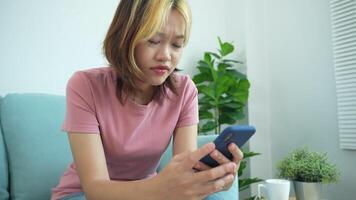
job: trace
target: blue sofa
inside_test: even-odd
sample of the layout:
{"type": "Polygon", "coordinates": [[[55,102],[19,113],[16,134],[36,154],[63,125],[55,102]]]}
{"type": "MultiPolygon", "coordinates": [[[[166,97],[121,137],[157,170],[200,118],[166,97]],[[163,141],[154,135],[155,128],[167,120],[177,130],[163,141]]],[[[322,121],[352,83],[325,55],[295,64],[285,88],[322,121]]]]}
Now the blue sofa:
{"type": "MultiPolygon", "coordinates": [[[[72,160],[70,149],[68,143],[66,134],[62,133],[60,129],[65,110],[65,97],[46,94],[10,94],[0,98],[0,193],[0,200],[6,200],[10,199],[17,200],[48,200],[50,197],[51,189],[58,184],[58,181],[67,166],[72,160]]],[[[220,192],[213,195],[214,199],[231,200],[238,199],[238,192],[237,179],[229,191],[220,192]]],[[[161,160],[159,171],[169,161],[171,152],[171,147],[169,147],[161,160]]],[[[214,136],[199,136],[199,146],[214,139],[214,136]]]]}

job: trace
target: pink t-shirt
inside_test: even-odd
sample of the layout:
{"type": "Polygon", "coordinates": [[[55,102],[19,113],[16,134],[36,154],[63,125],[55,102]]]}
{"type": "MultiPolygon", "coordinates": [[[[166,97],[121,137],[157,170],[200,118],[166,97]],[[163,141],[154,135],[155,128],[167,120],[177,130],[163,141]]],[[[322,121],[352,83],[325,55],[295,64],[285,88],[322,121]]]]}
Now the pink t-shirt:
{"type": "MultiPolygon", "coordinates": [[[[67,101],[67,107],[66,114],[62,129],[67,132],[76,132],[88,134],[100,134],[103,144],[109,175],[111,180],[118,180],[125,181],[146,179],[156,175],[156,171],[161,157],[168,145],[173,132],[178,127],[193,125],[198,123],[198,111],[197,90],[194,84],[188,76],[175,73],[178,81],[178,95],[175,95],[171,90],[167,89],[167,96],[170,98],[165,98],[161,101],[152,101],[147,105],[140,105],[128,99],[123,106],[116,97],[116,74],[111,67],[103,67],[77,72],[71,77],[68,83],[66,95],[67,101]]],[[[57,199],[72,193],[82,191],[80,181],[74,164],[72,163],[65,172],[60,181],[57,187],[52,190],[52,199],[57,199]]]]}

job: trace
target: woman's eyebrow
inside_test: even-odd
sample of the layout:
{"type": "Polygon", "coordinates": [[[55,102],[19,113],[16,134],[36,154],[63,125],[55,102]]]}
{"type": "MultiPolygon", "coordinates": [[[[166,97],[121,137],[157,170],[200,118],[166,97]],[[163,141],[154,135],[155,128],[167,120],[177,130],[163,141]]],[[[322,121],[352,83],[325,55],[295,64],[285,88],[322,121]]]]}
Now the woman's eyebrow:
{"type": "MultiPolygon", "coordinates": [[[[176,39],[180,39],[183,38],[184,40],[184,35],[182,34],[180,35],[176,35],[175,37],[176,39]]],[[[166,34],[162,32],[158,32],[157,35],[161,37],[164,37],[166,34]]]]}

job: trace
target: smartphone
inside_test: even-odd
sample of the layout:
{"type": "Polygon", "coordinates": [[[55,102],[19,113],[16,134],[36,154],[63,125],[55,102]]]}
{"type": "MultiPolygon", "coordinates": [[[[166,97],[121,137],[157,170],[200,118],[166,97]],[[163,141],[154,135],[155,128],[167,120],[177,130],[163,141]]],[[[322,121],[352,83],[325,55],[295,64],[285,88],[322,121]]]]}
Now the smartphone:
{"type": "MultiPolygon", "coordinates": [[[[228,145],[232,143],[234,143],[240,148],[244,145],[255,132],[256,131],[255,127],[248,125],[234,125],[226,128],[222,131],[214,141],[217,150],[221,152],[224,156],[231,160],[233,159],[233,156],[228,149],[228,145]]],[[[215,167],[219,165],[210,155],[207,155],[200,160],[200,161],[207,165],[211,167],[215,167]]]]}

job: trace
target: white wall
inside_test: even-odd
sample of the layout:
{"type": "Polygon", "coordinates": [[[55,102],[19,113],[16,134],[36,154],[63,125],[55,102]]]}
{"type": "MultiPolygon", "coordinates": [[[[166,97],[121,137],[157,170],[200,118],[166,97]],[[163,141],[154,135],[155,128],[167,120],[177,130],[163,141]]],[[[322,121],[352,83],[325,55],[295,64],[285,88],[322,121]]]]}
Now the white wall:
{"type": "MultiPolygon", "coordinates": [[[[247,74],[251,84],[249,102],[248,108],[249,112],[249,123],[256,127],[256,133],[250,140],[250,146],[252,151],[261,153],[261,155],[251,158],[251,176],[267,179],[272,177],[271,140],[271,120],[270,101],[271,97],[270,92],[270,76],[268,66],[268,49],[267,42],[268,38],[266,34],[268,28],[268,24],[265,18],[266,6],[267,2],[255,0],[246,0],[246,46],[247,74]]],[[[252,193],[257,194],[256,188],[253,188],[252,193]]]]}
{"type": "MultiPolygon", "coordinates": [[[[102,55],[102,42],[119,1],[113,0],[100,1],[96,0],[89,1],[83,0],[72,1],[68,0],[57,1],[37,0],[28,1],[12,0],[6,0],[0,2],[0,23],[1,27],[0,36],[0,95],[17,92],[37,92],[63,95],[68,78],[77,70],[99,66],[104,66],[106,62],[102,55]]],[[[236,1],[232,0],[217,1],[211,0],[194,0],[190,2],[193,14],[193,28],[190,42],[185,51],[179,68],[185,69],[184,73],[194,73],[197,61],[202,57],[204,51],[215,51],[218,45],[217,36],[221,36],[223,40],[239,42],[243,40],[244,31],[239,31],[239,26],[234,27],[234,32],[229,31],[233,22],[231,16],[239,16],[243,13],[233,13],[225,11],[233,9],[230,5],[236,5],[236,1]]],[[[235,18],[242,19],[242,17],[234,17],[235,18]]]]}
{"type": "Polygon", "coordinates": [[[250,143],[251,147],[260,149],[264,155],[252,161],[252,175],[258,175],[267,178],[275,177],[276,163],[289,152],[293,149],[302,146],[307,146],[314,150],[327,152],[331,161],[335,163],[342,172],[342,180],[339,184],[327,186],[324,191],[326,198],[334,200],[346,200],[355,199],[356,177],[354,170],[356,166],[356,151],[339,150],[338,143],[336,101],[335,83],[332,58],[329,1],[321,0],[267,0],[250,0],[247,6],[248,14],[247,44],[248,74],[252,83],[252,88],[250,102],[250,123],[257,125],[259,131],[250,143]]]}
{"type": "Polygon", "coordinates": [[[223,0],[219,1],[213,0],[191,0],[190,3],[192,10],[193,22],[191,38],[187,47],[184,53],[184,57],[181,63],[181,67],[188,66],[184,68],[188,74],[195,74],[197,61],[203,58],[203,52],[208,51],[217,51],[218,45],[217,37],[220,36],[223,41],[233,42],[235,46],[236,52],[233,56],[235,58],[241,59],[245,53],[245,31],[244,22],[245,18],[244,11],[244,0],[223,0]]]}
{"type": "Polygon", "coordinates": [[[70,75],[77,69],[100,65],[104,64],[101,54],[101,43],[105,33],[106,29],[109,24],[116,5],[116,1],[90,1],[80,0],[72,1],[68,0],[56,1],[37,0],[27,1],[13,0],[11,1],[2,1],[0,8],[0,22],[1,26],[0,39],[0,95],[15,92],[38,92],[58,94],[64,94],[64,90],[66,82],[70,75]]]}

